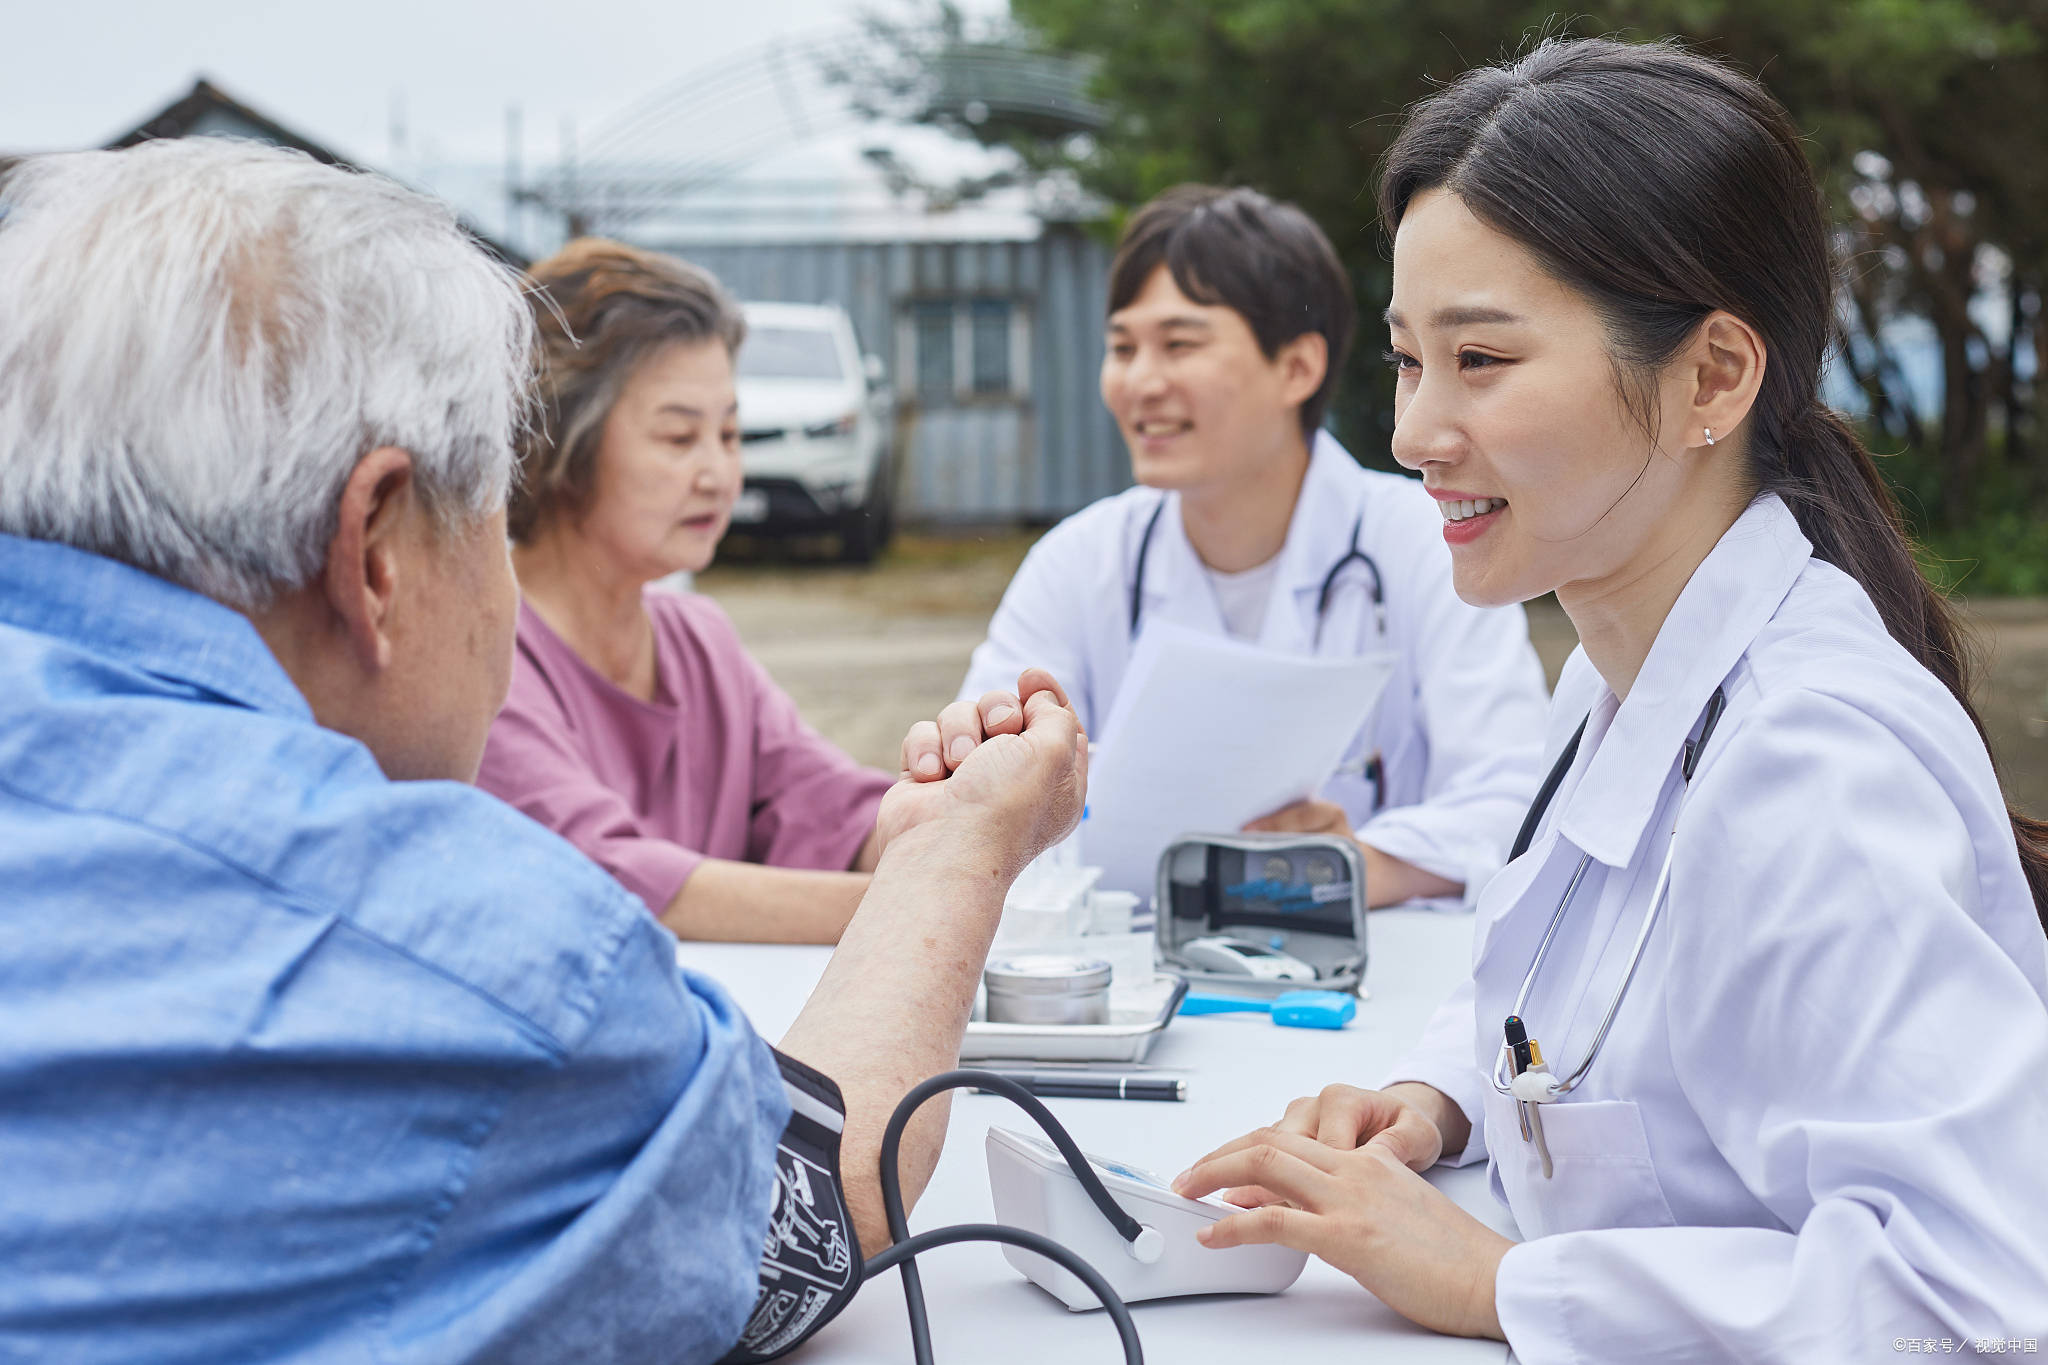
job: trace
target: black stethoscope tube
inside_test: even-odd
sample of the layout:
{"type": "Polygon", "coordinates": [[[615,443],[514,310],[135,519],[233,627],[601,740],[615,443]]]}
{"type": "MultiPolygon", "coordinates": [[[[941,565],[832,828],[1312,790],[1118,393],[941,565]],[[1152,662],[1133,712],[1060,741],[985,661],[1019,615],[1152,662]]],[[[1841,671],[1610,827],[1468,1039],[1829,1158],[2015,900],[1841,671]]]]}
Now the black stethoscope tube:
{"type": "Polygon", "coordinates": [[[1590,717],[1590,713],[1582,721],[1546,777],[1527,812],[1510,851],[1507,862],[1512,863],[1527,851],[1543,816],[1552,802],[1558,787],[1574,762],[1590,717]]]}
{"type": "MultiPolygon", "coordinates": [[[[1330,568],[1322,582],[1318,595],[1314,643],[1318,644],[1328,606],[1339,576],[1346,567],[1356,561],[1371,573],[1370,596],[1380,632],[1384,635],[1384,594],[1382,577],[1375,560],[1360,546],[1363,518],[1362,511],[1353,526],[1348,550],[1330,568]]],[[[1149,549],[1166,506],[1166,499],[1162,498],[1146,524],[1137,553],[1129,602],[1129,636],[1135,640],[1142,615],[1143,594],[1149,549]]]]}
{"type": "MultiPolygon", "coordinates": [[[[1574,763],[1590,718],[1590,712],[1582,721],[1550,770],[1526,814],[1507,861],[1512,863],[1526,852],[1563,779],[1574,763]]],[[[1725,710],[1726,702],[1724,689],[1717,687],[1709,700],[1697,739],[1687,739],[1680,760],[1682,777],[1688,785],[1696,770],[1705,748],[1725,710]]]]}

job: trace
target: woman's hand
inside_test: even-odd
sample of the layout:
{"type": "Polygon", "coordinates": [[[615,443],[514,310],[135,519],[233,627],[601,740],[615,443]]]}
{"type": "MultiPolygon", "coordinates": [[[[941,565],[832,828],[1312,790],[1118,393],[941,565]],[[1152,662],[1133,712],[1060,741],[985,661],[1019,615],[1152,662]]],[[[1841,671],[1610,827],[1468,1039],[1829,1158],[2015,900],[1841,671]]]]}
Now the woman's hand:
{"type": "Polygon", "coordinates": [[[1073,829],[1079,819],[1086,789],[1087,743],[1079,720],[1060,685],[1044,670],[1028,669],[1020,677],[1017,692],[992,691],[974,702],[953,702],[934,721],[920,722],[909,730],[901,749],[902,779],[885,797],[875,825],[878,851],[908,829],[941,820],[970,822],[1002,842],[1011,874],[1073,829]]]}
{"type": "MultiPolygon", "coordinates": [[[[1417,1086],[1411,1082],[1379,1091],[1339,1084],[1328,1085],[1318,1095],[1300,1098],[1289,1104],[1281,1120],[1270,1130],[1310,1138],[1337,1151],[1350,1151],[1365,1145],[1380,1147],[1415,1172],[1427,1170],[1444,1154],[1444,1137],[1437,1119],[1418,1104],[1417,1086]]],[[[1263,1202],[1257,1190],[1245,1189],[1226,1197],[1249,1208],[1263,1202]]],[[[1227,1152],[1253,1140],[1247,1137],[1218,1151],[1227,1152]]]]}
{"type": "MultiPolygon", "coordinates": [[[[1514,1244],[1473,1218],[1403,1162],[1392,1145],[1376,1139],[1392,1131],[1391,1123],[1363,1145],[1347,1151],[1298,1132],[1274,1128],[1257,1131],[1211,1154],[1174,1181],[1174,1191],[1191,1199],[1231,1187],[1260,1189],[1273,1201],[1221,1219],[1197,1235],[1210,1248],[1276,1243],[1314,1254],[1350,1275],[1386,1304],[1426,1328],[1459,1335],[1503,1338],[1494,1300],[1498,1264],[1514,1244]]],[[[1349,1110],[1337,1118],[1339,1135],[1351,1123],[1349,1110]]]]}

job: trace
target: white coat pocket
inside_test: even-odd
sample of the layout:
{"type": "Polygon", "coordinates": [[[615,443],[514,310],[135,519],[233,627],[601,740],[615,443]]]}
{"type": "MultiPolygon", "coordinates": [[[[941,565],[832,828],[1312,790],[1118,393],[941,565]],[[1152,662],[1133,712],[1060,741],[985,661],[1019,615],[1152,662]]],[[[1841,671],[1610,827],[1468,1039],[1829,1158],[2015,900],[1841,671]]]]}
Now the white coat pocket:
{"type": "Polygon", "coordinates": [[[1651,1163],[1646,1134],[1636,1103],[1624,1100],[1561,1100],[1541,1106],[1543,1130],[1553,1165],[1553,1177],[1545,1179],[1535,1144],[1523,1141],[1513,1098],[1486,1091],[1487,1144],[1499,1193],[1503,1194],[1525,1239],[1578,1230],[1674,1225],[1674,1218],[1651,1163]]]}

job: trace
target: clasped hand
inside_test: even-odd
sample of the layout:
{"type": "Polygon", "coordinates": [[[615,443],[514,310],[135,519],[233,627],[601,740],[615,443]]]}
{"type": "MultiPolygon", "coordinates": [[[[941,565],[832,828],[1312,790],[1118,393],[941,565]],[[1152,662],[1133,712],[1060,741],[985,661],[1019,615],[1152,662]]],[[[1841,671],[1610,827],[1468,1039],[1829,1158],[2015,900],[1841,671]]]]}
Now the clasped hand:
{"type": "Polygon", "coordinates": [[[956,702],[943,709],[935,720],[914,724],[901,745],[901,781],[885,796],[876,828],[882,846],[910,829],[942,821],[962,823],[982,839],[995,841],[1010,877],[1039,852],[1062,838],[1078,824],[1086,790],[1088,740],[1062,686],[1047,672],[1036,668],[1023,671],[1016,691],[992,691],[973,702],[956,702]]]}
{"type": "Polygon", "coordinates": [[[1441,1155],[1442,1135],[1436,1122],[1398,1094],[1337,1085],[1291,1104],[1279,1124],[1250,1133],[1208,1154],[1174,1181],[1175,1192],[1194,1199],[1222,1190],[1246,1211],[1226,1216],[1197,1235],[1212,1249],[1273,1242],[1316,1255],[1349,1275],[1391,1307],[1424,1327],[1456,1335],[1502,1337],[1493,1297],[1498,1265],[1513,1243],[1470,1216],[1420,1175],[1441,1155]]]}

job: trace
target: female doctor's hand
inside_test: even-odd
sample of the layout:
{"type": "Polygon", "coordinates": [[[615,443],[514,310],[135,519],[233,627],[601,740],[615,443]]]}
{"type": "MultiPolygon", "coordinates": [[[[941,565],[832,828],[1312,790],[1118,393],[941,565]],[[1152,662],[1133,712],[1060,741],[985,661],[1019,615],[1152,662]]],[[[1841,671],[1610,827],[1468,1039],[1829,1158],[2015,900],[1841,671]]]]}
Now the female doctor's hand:
{"type": "Polygon", "coordinates": [[[1061,685],[1044,669],[1026,669],[1015,692],[993,691],[972,702],[957,702],[911,728],[901,746],[901,780],[886,795],[877,819],[876,840],[881,847],[910,828],[939,821],[951,822],[985,840],[994,840],[1012,877],[1029,860],[1071,831],[1079,819],[1086,789],[1087,737],[1061,685]]]}
{"type": "Polygon", "coordinates": [[[1281,1200],[1225,1217],[1196,1234],[1212,1249],[1273,1242],[1313,1254],[1348,1274],[1396,1311],[1435,1332],[1503,1338],[1495,1304],[1495,1284],[1500,1261],[1514,1244],[1468,1214],[1402,1161],[1391,1146],[1372,1141],[1347,1152],[1300,1133],[1273,1128],[1257,1131],[1212,1153],[1174,1181],[1175,1192],[1194,1199],[1230,1187],[1255,1187],[1281,1200]]]}
{"type": "MultiPolygon", "coordinates": [[[[1432,1087],[1410,1082],[1398,1083],[1383,1090],[1368,1090],[1341,1084],[1328,1085],[1319,1094],[1294,1100],[1271,1131],[1306,1137],[1342,1152],[1368,1145],[1379,1146],[1417,1173],[1433,1166],[1446,1149],[1442,1112],[1451,1102],[1432,1087]]],[[[1250,1208],[1271,1201],[1255,1188],[1233,1190],[1227,1198],[1250,1208]]],[[[1230,1151],[1252,1139],[1246,1138],[1219,1151],[1230,1151]]]]}

